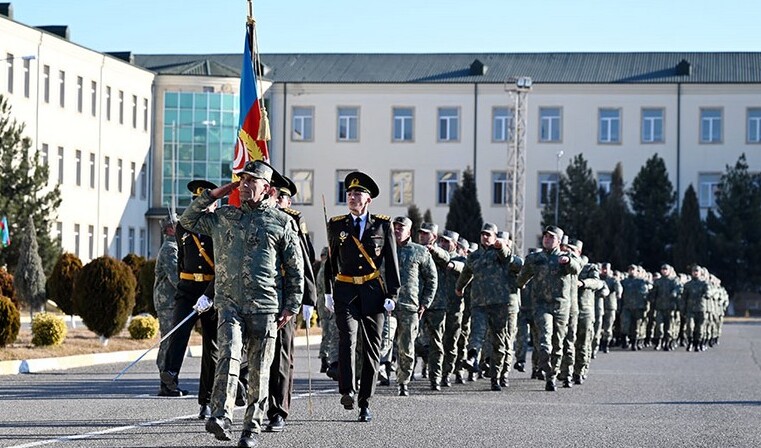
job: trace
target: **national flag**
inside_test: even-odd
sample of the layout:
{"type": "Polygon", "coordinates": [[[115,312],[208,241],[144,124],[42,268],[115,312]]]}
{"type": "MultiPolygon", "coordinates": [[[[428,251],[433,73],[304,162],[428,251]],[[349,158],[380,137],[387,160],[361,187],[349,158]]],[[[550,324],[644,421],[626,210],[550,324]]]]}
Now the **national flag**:
{"type": "Polygon", "coordinates": [[[0,222],[0,243],[3,248],[7,247],[11,244],[8,221],[6,216],[4,216],[0,222]]]}
{"type": "MultiPolygon", "coordinates": [[[[237,180],[237,175],[244,167],[247,162],[253,160],[262,160],[269,161],[269,154],[267,146],[268,135],[268,125],[266,111],[259,102],[257,80],[254,72],[252,54],[252,46],[253,26],[247,26],[242,65],[240,85],[240,112],[239,131],[234,153],[232,168],[233,180],[237,180]]],[[[239,192],[235,189],[229,198],[228,203],[232,205],[240,206],[239,192]]]]}

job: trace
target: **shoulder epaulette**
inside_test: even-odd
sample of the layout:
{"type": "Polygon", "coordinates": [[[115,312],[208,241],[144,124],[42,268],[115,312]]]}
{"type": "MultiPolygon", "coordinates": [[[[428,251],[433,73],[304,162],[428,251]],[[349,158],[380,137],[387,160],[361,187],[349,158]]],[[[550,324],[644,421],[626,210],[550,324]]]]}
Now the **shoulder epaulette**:
{"type": "Polygon", "coordinates": [[[291,208],[285,208],[281,210],[290,215],[297,217],[301,215],[301,212],[291,208]]]}
{"type": "Polygon", "coordinates": [[[373,217],[377,219],[388,221],[392,221],[391,220],[390,216],[382,214],[374,214],[373,217]]]}
{"type": "Polygon", "coordinates": [[[347,215],[338,215],[340,216],[335,216],[330,219],[331,222],[339,221],[347,217],[345,216],[347,215]]]}

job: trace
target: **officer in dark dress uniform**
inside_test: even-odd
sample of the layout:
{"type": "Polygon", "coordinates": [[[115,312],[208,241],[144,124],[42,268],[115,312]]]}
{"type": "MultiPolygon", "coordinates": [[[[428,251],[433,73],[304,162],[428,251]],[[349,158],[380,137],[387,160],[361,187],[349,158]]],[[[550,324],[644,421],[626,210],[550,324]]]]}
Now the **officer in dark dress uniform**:
{"type": "MultiPolygon", "coordinates": [[[[178,264],[179,280],[174,311],[174,325],[176,326],[194,310],[200,297],[205,297],[209,305],[213,299],[214,283],[214,256],[212,240],[210,236],[189,232],[178,222],[176,226],[176,237],[178,244],[178,264]]],[[[167,352],[165,370],[161,372],[162,387],[187,393],[178,388],[178,379],[192,330],[196,321],[200,318],[203,335],[201,369],[199,384],[198,402],[200,406],[199,418],[204,419],[210,416],[209,404],[217,359],[217,315],[213,309],[203,312],[205,307],[201,306],[200,312],[176,330],[170,338],[167,352]]],[[[212,189],[217,188],[213,183],[203,180],[194,180],[187,184],[194,198],[208,188],[212,189]]]]}
{"type": "Polygon", "coordinates": [[[370,214],[368,210],[369,203],[380,193],[377,185],[366,173],[352,172],[345,177],[349,214],[333,217],[328,224],[328,241],[330,257],[325,273],[326,291],[326,307],[334,309],[339,336],[339,391],[342,395],[341,402],[345,409],[353,409],[356,397],[360,408],[359,421],[366,422],[371,420],[369,402],[375,390],[380,355],[381,335],[384,319],[384,313],[393,311],[400,284],[400,280],[395,239],[389,216],[370,214]],[[363,354],[359,390],[357,395],[355,376],[355,353],[358,331],[362,338],[363,354]],[[385,268],[385,278],[381,279],[381,267],[385,268]]]}
{"type": "MultiPolygon", "coordinates": [[[[278,331],[275,346],[275,353],[270,371],[268,406],[267,414],[270,421],[264,430],[271,432],[279,432],[285,430],[285,421],[289,414],[290,404],[293,386],[293,362],[294,340],[296,325],[296,319],[292,319],[278,331]]],[[[279,208],[294,220],[299,231],[299,238],[304,264],[304,293],[302,299],[303,314],[305,322],[309,322],[316,300],[316,291],[315,278],[312,266],[314,259],[314,249],[310,240],[306,225],[300,212],[291,208],[291,197],[298,193],[295,184],[288,178],[279,174],[273,169],[272,183],[275,189],[276,203],[279,208]]]]}

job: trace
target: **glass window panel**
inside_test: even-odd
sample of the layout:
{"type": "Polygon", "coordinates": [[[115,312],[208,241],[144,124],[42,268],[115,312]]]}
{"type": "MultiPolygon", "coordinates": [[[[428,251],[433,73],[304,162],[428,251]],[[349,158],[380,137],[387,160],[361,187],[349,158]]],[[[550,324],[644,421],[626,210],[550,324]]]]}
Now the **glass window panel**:
{"type": "Polygon", "coordinates": [[[178,125],[181,128],[185,126],[191,125],[193,121],[193,114],[192,110],[180,110],[179,113],[179,118],[178,125]]]}
{"type": "Polygon", "coordinates": [[[190,162],[178,162],[177,165],[177,173],[178,177],[185,177],[187,178],[192,177],[192,163],[190,162]]]}
{"type": "Polygon", "coordinates": [[[194,163],[193,164],[193,178],[203,179],[206,175],[206,163],[204,162],[196,162],[194,163]]]}
{"type": "Polygon", "coordinates": [[[211,161],[219,161],[221,158],[220,147],[217,145],[209,145],[208,150],[208,160],[211,161]]]}
{"type": "Polygon", "coordinates": [[[193,132],[191,128],[185,127],[180,127],[177,131],[178,136],[177,137],[178,141],[181,143],[191,143],[193,138],[193,132]]]}
{"type": "Polygon", "coordinates": [[[221,126],[226,127],[237,127],[237,121],[235,118],[234,113],[230,112],[225,111],[227,112],[222,112],[222,115],[221,126]]]}
{"type": "Polygon", "coordinates": [[[178,108],[179,106],[179,97],[178,93],[172,92],[165,92],[164,101],[164,107],[167,108],[178,108]]]}
{"type": "Polygon", "coordinates": [[[169,126],[173,122],[178,122],[179,118],[179,113],[178,109],[165,109],[164,112],[164,120],[165,126],[169,126]]]}
{"type": "Polygon", "coordinates": [[[221,168],[218,163],[208,163],[206,167],[206,179],[217,179],[221,178],[222,174],[221,168]]]}
{"type": "Polygon", "coordinates": [[[232,173],[231,164],[232,163],[228,162],[227,163],[223,163],[220,165],[222,170],[222,178],[225,179],[231,179],[232,177],[232,173]]]}
{"type": "Polygon", "coordinates": [[[223,94],[222,99],[222,110],[230,111],[236,109],[235,105],[238,101],[238,95],[223,94]]]}
{"type": "Polygon", "coordinates": [[[197,110],[201,109],[204,110],[208,107],[208,94],[206,93],[194,93],[194,108],[197,110]]]}
{"type": "Polygon", "coordinates": [[[179,107],[183,109],[192,109],[193,107],[193,93],[180,93],[179,96],[179,107]]]}
{"type": "Polygon", "coordinates": [[[221,107],[221,99],[220,94],[214,93],[212,93],[208,95],[208,102],[209,100],[208,106],[210,110],[219,110],[221,107]]]}
{"type": "Polygon", "coordinates": [[[206,147],[203,145],[198,145],[198,144],[193,146],[193,157],[195,161],[205,161],[206,159],[206,147]]]}

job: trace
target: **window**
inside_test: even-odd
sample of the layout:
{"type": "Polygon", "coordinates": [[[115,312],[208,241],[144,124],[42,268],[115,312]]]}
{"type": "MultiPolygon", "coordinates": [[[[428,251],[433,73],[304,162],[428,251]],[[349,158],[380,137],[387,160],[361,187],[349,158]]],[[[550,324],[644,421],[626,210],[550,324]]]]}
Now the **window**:
{"type": "Polygon", "coordinates": [[[558,182],[558,173],[539,173],[539,206],[542,207],[554,201],[558,182]]]}
{"type": "Polygon", "coordinates": [[[130,167],[130,195],[133,199],[136,195],[136,164],[135,162],[131,162],[130,167]]]}
{"type": "Polygon", "coordinates": [[[95,153],[90,153],[89,160],[90,188],[93,189],[95,188],[95,153]]]}
{"type": "Polygon", "coordinates": [[[80,257],[80,225],[75,223],[74,228],[74,252],[77,257],[80,257]]]}
{"type": "Polygon", "coordinates": [[[144,97],[143,102],[143,130],[147,132],[148,130],[148,99],[144,97]]]}
{"type": "Polygon", "coordinates": [[[88,258],[93,259],[94,257],[94,226],[90,225],[88,227],[88,258]]]}
{"type": "Polygon", "coordinates": [[[439,205],[445,205],[449,204],[455,191],[458,189],[458,172],[454,171],[439,171],[437,174],[437,192],[436,203],[439,205]]]}
{"type": "Polygon", "coordinates": [[[717,196],[720,190],[721,180],[721,174],[715,173],[699,173],[699,203],[701,208],[715,208],[717,196]]]}
{"type": "Polygon", "coordinates": [[[598,142],[603,144],[616,143],[621,143],[621,109],[611,109],[603,108],[599,110],[599,133],[598,142]]]}
{"type": "Polygon", "coordinates": [[[142,256],[146,256],[146,229],[144,228],[140,228],[139,231],[139,255],[142,256]]]}
{"type": "Polygon", "coordinates": [[[313,141],[313,107],[293,107],[292,112],[293,121],[292,126],[292,141],[313,141]]]}
{"type": "Polygon", "coordinates": [[[47,143],[43,143],[42,145],[40,157],[41,157],[40,163],[44,166],[48,166],[49,148],[47,143]]]}
{"type": "Polygon", "coordinates": [[[391,171],[391,205],[406,206],[413,204],[413,190],[414,186],[413,179],[413,171],[391,171]]]}
{"type": "Polygon", "coordinates": [[[611,190],[612,182],[612,173],[608,172],[600,172],[597,177],[598,195],[599,196],[598,200],[601,200],[609,195],[611,190]]]}
{"type": "Polygon", "coordinates": [[[62,236],[63,238],[62,232],[63,226],[62,222],[58,221],[57,223],[56,221],[56,228],[55,232],[54,237],[58,242],[59,246],[62,245],[62,236]]]}
{"type": "Polygon", "coordinates": [[[30,76],[31,72],[30,68],[31,62],[31,58],[23,58],[24,80],[24,97],[29,99],[30,95],[30,76]]]}
{"type": "Polygon", "coordinates": [[[102,233],[103,241],[103,256],[108,256],[109,253],[108,248],[109,244],[108,243],[109,231],[108,227],[103,227],[103,235],[102,233]]]}
{"type": "Polygon", "coordinates": [[[133,94],[132,99],[132,125],[133,129],[137,129],[137,96],[133,94]]]}
{"type": "Polygon", "coordinates": [[[59,72],[59,106],[63,108],[64,106],[65,108],[65,73],[62,69],[59,72]]]}
{"type": "Polygon", "coordinates": [[[119,92],[118,99],[119,102],[118,107],[118,114],[119,124],[124,124],[124,92],[120,90],[119,92]]]}
{"type": "Polygon", "coordinates": [[[129,227],[128,230],[128,254],[134,254],[135,252],[135,230],[133,227],[129,227]]]}
{"type": "Polygon", "coordinates": [[[297,194],[293,199],[293,204],[307,204],[311,205],[313,202],[313,171],[309,170],[291,170],[291,178],[297,189],[297,194]]]}
{"type": "Polygon", "coordinates": [[[94,118],[96,116],[97,106],[97,82],[92,80],[91,85],[91,114],[94,118]]]}
{"type": "Polygon", "coordinates": [[[62,184],[64,180],[64,148],[59,146],[58,149],[58,184],[62,184]]]}
{"type": "Polygon", "coordinates": [[[106,156],[105,155],[104,162],[104,187],[105,191],[109,191],[110,185],[110,157],[106,156]]]}
{"type": "Polygon", "coordinates": [[[493,115],[493,123],[492,142],[504,142],[513,140],[513,135],[512,135],[514,126],[513,109],[506,107],[496,107],[492,109],[493,115]]]}
{"type": "Polygon", "coordinates": [[[82,159],[82,157],[81,150],[76,150],[75,153],[75,165],[76,163],[75,172],[75,181],[77,186],[81,186],[82,159]]]}
{"type": "Polygon", "coordinates": [[[717,108],[702,108],[700,111],[701,122],[700,120],[700,143],[721,143],[722,139],[722,110],[717,108]]]}
{"type": "Polygon", "coordinates": [[[459,141],[459,108],[438,108],[438,141],[442,142],[453,141],[459,141]]]}
{"type": "Polygon", "coordinates": [[[7,89],[8,93],[13,93],[14,76],[14,65],[15,59],[13,54],[8,53],[6,54],[7,74],[7,89]]]}
{"type": "Polygon", "coordinates": [[[43,70],[43,96],[45,104],[50,102],[50,69],[49,65],[44,65],[43,70]]]}
{"type": "Polygon", "coordinates": [[[109,121],[111,120],[111,87],[107,85],[106,90],[106,120],[109,121]]]}
{"type": "Polygon", "coordinates": [[[83,108],[83,79],[80,75],[77,78],[77,111],[82,114],[83,108]]]}
{"type": "Polygon", "coordinates": [[[118,159],[117,166],[117,186],[118,192],[122,193],[123,179],[123,161],[122,159],[118,159]]]}
{"type": "Polygon", "coordinates": [[[761,108],[749,108],[747,111],[748,120],[747,121],[747,143],[761,143],[761,108]]]}
{"type": "Polygon", "coordinates": [[[492,173],[492,205],[506,205],[511,203],[512,194],[512,182],[510,182],[506,171],[496,171],[492,173]]]}
{"type": "Polygon", "coordinates": [[[338,141],[358,141],[358,121],[359,107],[338,107],[338,141]]]}
{"type": "Polygon", "coordinates": [[[147,197],[147,181],[146,166],[144,162],[141,167],[140,176],[140,199],[145,200],[147,197]]]}
{"type": "Polygon", "coordinates": [[[398,142],[408,142],[413,141],[414,137],[413,129],[414,131],[414,109],[406,107],[395,107],[393,110],[393,141],[398,142]]]}
{"type": "Polygon", "coordinates": [[[113,244],[115,248],[115,258],[120,259],[122,258],[122,229],[120,225],[115,231],[113,244]]]}
{"type": "Polygon", "coordinates": [[[663,129],[664,119],[664,109],[658,109],[648,108],[646,109],[642,109],[642,123],[641,128],[642,132],[641,139],[642,143],[664,143],[664,137],[663,129]]]}
{"type": "Polygon", "coordinates": [[[543,108],[540,108],[540,142],[561,142],[561,128],[562,124],[561,119],[561,108],[557,107],[547,107],[543,108]]]}
{"type": "Polygon", "coordinates": [[[347,203],[346,196],[346,190],[345,186],[344,181],[347,175],[356,170],[352,169],[346,170],[336,170],[336,187],[337,185],[336,194],[336,204],[340,205],[347,203]]]}

